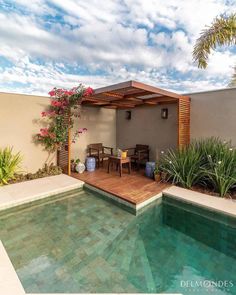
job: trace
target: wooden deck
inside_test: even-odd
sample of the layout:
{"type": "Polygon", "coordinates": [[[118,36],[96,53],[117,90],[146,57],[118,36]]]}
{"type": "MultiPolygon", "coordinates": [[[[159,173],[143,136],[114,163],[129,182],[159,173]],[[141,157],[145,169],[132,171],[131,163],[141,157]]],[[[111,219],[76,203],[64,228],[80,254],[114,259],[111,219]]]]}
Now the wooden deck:
{"type": "Polygon", "coordinates": [[[107,171],[107,167],[97,169],[97,170],[93,172],[89,172],[85,171],[83,174],[73,173],[72,172],[71,176],[81,180],[88,184],[93,186],[104,191],[112,194],[135,205],[139,204],[149,199],[171,185],[164,183],[158,183],[151,179],[145,177],[143,170],[139,172],[132,170],[130,175],[126,169],[123,170],[123,175],[124,176],[120,177],[118,172],[112,169],[108,175],[107,171]]]}

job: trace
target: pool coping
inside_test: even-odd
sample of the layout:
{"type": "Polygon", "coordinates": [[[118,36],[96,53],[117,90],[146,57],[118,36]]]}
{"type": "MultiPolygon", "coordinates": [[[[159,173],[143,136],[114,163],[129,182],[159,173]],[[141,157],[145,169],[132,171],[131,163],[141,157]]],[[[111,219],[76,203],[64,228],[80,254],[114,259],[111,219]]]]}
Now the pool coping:
{"type": "Polygon", "coordinates": [[[143,209],[158,199],[160,199],[162,196],[162,192],[159,193],[155,195],[141,203],[137,204],[132,203],[125,200],[115,195],[102,190],[96,187],[89,184],[85,183],[83,187],[88,190],[93,192],[97,193],[103,197],[105,197],[105,199],[113,201],[114,204],[119,206],[120,207],[121,207],[132,213],[137,214],[139,210],[143,209]]]}
{"type": "Polygon", "coordinates": [[[221,198],[190,190],[175,186],[172,186],[155,195],[141,203],[135,204],[120,198],[117,196],[102,190],[92,185],[84,183],[84,182],[64,174],[42,178],[0,187],[0,211],[35,201],[50,197],[51,196],[62,193],[75,189],[86,188],[101,195],[106,199],[110,199],[114,203],[120,207],[125,208],[132,213],[137,214],[142,209],[149,206],[164,195],[168,195],[177,199],[200,206],[236,217],[236,200],[221,198]]]}
{"type": "Polygon", "coordinates": [[[46,177],[37,179],[4,186],[0,187],[0,211],[11,208],[28,203],[38,200],[50,197],[51,196],[69,191],[75,189],[83,187],[84,183],[83,181],[77,180],[69,176],[64,174],[59,175],[46,177]]]}
{"type": "Polygon", "coordinates": [[[223,198],[209,195],[202,193],[201,193],[187,189],[175,186],[173,186],[164,190],[163,190],[162,194],[168,196],[172,197],[176,199],[198,206],[221,213],[228,215],[232,217],[236,217],[236,200],[223,198]]]}

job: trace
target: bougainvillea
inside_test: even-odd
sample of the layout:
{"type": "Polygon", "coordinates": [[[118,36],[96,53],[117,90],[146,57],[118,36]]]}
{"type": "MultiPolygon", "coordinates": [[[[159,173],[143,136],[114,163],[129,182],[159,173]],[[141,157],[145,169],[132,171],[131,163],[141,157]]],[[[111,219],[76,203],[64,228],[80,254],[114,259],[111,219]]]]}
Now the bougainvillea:
{"type": "MultiPolygon", "coordinates": [[[[50,105],[47,110],[42,112],[41,114],[44,119],[47,120],[48,127],[39,129],[41,130],[36,136],[37,141],[44,145],[46,150],[53,152],[60,149],[62,145],[66,143],[68,138],[68,131],[73,128],[74,122],[74,117],[80,117],[81,106],[81,102],[83,97],[91,95],[93,93],[93,89],[91,87],[85,88],[81,83],[80,85],[69,90],[55,88],[49,92],[51,99],[50,105]]],[[[76,141],[80,134],[85,132],[88,130],[85,128],[81,128],[75,132],[73,136],[72,143],[76,141]]]]}

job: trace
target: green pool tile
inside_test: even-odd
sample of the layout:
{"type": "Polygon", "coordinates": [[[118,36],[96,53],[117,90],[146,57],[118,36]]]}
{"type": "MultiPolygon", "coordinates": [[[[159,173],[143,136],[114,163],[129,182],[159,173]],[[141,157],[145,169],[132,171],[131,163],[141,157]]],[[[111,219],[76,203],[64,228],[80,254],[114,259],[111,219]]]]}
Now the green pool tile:
{"type": "Polygon", "coordinates": [[[203,295],[208,294],[236,294],[236,284],[235,280],[236,266],[235,248],[236,244],[236,223],[233,218],[184,203],[165,197],[136,216],[116,206],[112,202],[93,193],[79,190],[53,198],[9,210],[0,214],[0,237],[27,293],[137,293],[151,293],[162,292],[203,295]],[[216,288],[212,291],[205,288],[198,290],[183,289],[180,285],[181,280],[195,280],[231,280],[235,282],[235,286],[228,290],[216,288]]]}

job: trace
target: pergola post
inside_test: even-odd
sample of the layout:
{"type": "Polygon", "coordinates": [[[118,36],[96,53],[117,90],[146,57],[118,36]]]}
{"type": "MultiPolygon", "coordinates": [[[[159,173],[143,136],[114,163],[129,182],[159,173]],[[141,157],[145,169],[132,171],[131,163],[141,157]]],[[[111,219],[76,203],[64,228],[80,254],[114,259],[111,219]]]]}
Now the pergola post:
{"type": "Polygon", "coordinates": [[[185,96],[183,96],[179,98],[177,104],[178,102],[178,147],[181,148],[185,147],[186,146],[190,143],[190,98],[185,96]]]}
{"type": "MultiPolygon", "coordinates": [[[[62,145],[61,149],[57,151],[57,165],[61,167],[64,174],[71,175],[71,129],[69,129],[68,132],[67,141],[62,145]]],[[[68,124],[69,116],[70,118],[69,114],[66,114],[65,117],[65,121],[64,119],[65,124],[68,124]]]]}

